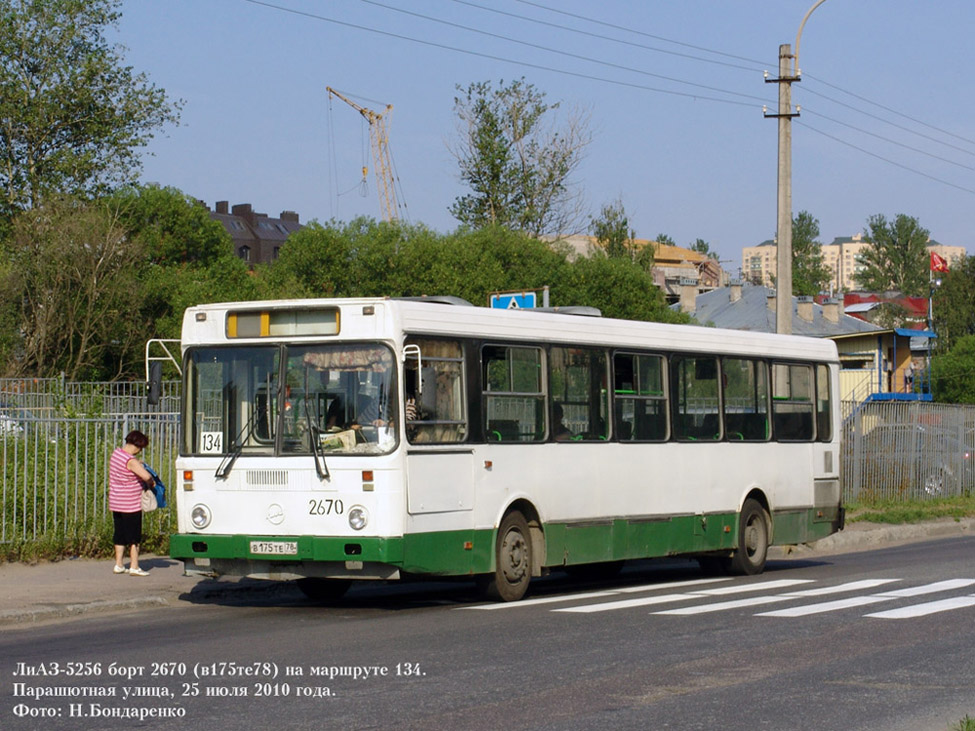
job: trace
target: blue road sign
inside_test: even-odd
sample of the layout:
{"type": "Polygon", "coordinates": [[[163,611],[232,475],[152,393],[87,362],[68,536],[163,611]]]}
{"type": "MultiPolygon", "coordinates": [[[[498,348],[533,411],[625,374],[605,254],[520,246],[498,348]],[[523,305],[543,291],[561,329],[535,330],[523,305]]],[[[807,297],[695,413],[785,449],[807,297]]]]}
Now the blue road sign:
{"type": "Polygon", "coordinates": [[[508,293],[491,295],[490,302],[491,308],[502,309],[527,309],[536,307],[536,292],[523,292],[521,293],[508,293]]]}

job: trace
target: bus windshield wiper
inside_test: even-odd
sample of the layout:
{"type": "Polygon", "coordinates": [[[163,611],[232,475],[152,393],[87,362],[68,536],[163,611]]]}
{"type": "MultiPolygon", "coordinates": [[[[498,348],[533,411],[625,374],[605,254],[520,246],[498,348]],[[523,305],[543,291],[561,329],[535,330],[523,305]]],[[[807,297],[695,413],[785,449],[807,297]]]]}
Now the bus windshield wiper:
{"type": "Polygon", "coordinates": [[[257,411],[255,410],[231,444],[232,449],[226,454],[217,469],[215,475],[216,479],[225,479],[229,474],[235,462],[242,452],[243,445],[250,437],[256,424],[257,411]]]}
{"type": "Polygon", "coordinates": [[[304,389],[305,397],[303,401],[305,416],[309,429],[309,435],[311,439],[316,471],[320,480],[326,480],[330,481],[330,474],[325,459],[320,437],[321,431],[318,410],[318,401],[316,398],[316,413],[313,420],[309,404],[308,369],[306,365],[305,372],[305,378],[304,389]]]}

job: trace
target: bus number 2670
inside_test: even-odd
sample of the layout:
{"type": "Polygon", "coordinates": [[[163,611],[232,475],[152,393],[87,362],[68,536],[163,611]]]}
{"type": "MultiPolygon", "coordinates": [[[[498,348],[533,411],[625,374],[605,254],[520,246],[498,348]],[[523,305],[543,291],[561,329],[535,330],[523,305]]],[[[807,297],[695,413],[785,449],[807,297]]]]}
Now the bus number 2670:
{"type": "Polygon", "coordinates": [[[328,499],[322,499],[314,500],[309,500],[309,515],[332,515],[330,514],[341,515],[344,511],[344,506],[342,500],[328,499]]]}

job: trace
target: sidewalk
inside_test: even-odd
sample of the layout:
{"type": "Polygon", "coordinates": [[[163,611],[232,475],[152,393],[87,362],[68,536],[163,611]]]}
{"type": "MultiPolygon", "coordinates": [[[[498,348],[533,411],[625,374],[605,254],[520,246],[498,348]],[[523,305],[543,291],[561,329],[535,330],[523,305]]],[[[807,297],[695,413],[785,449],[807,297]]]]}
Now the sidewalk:
{"type": "MultiPolygon", "coordinates": [[[[241,597],[247,593],[266,596],[271,592],[282,592],[282,583],[243,579],[213,579],[183,576],[181,562],[162,556],[140,556],[140,565],[150,573],[147,577],[112,574],[113,560],[72,559],[34,564],[0,564],[0,630],[30,623],[58,620],[89,613],[120,611],[178,604],[182,602],[208,602],[230,594],[241,597]]],[[[946,519],[919,524],[896,526],[879,526],[867,523],[853,523],[845,530],[808,546],[772,547],[769,554],[770,560],[792,559],[874,549],[892,545],[975,533],[975,518],[958,520],[946,519]]]]}

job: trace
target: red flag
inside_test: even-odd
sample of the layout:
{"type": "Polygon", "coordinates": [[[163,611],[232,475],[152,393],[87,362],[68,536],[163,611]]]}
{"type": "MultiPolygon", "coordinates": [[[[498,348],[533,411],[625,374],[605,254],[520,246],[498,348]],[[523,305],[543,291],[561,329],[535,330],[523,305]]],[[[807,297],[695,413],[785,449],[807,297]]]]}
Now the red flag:
{"type": "Polygon", "coordinates": [[[948,262],[943,257],[932,251],[930,254],[930,270],[933,272],[948,272],[949,270],[948,262]]]}

